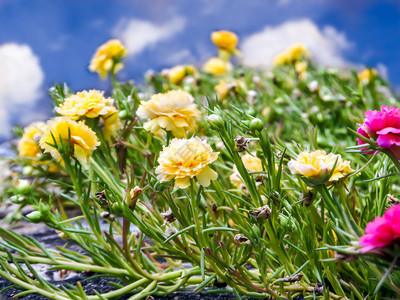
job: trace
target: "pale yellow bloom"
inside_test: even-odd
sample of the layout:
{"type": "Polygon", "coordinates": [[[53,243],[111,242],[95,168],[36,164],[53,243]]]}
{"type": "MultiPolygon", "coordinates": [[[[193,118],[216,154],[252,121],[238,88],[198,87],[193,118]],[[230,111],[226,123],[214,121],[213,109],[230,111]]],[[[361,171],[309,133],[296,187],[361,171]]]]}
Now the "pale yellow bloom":
{"type": "Polygon", "coordinates": [[[364,70],[358,73],[358,77],[359,81],[363,83],[367,83],[371,81],[372,78],[376,77],[378,73],[376,69],[364,69],[364,70]]]}
{"type": "Polygon", "coordinates": [[[46,129],[46,124],[42,122],[35,122],[25,128],[24,132],[22,137],[18,143],[17,147],[18,151],[20,157],[35,158],[36,160],[41,152],[39,145],[39,140],[43,133],[46,129]]]}
{"type": "Polygon", "coordinates": [[[274,64],[275,66],[285,64],[289,62],[289,60],[285,53],[281,53],[281,54],[276,55],[274,59],[274,64]]]}
{"type": "Polygon", "coordinates": [[[229,52],[235,52],[238,41],[238,37],[235,33],[228,31],[221,30],[223,31],[218,31],[212,32],[211,37],[212,40],[215,45],[220,49],[225,50],[229,52]]]}
{"type": "Polygon", "coordinates": [[[232,64],[221,59],[216,57],[212,57],[214,58],[210,58],[204,65],[203,68],[204,72],[211,74],[215,76],[219,76],[224,75],[231,71],[233,67],[232,68],[232,64]]]}
{"type": "Polygon", "coordinates": [[[170,69],[168,73],[168,76],[172,84],[178,85],[181,84],[183,80],[186,76],[195,74],[197,71],[195,67],[191,65],[179,65],[170,69]]]}
{"type": "Polygon", "coordinates": [[[206,187],[210,185],[210,181],[217,178],[217,173],[208,166],[218,158],[218,152],[214,152],[209,144],[197,137],[193,137],[189,139],[173,139],[167,147],[163,146],[163,150],[158,159],[159,165],[156,169],[157,179],[161,182],[166,182],[175,179],[175,189],[178,187],[182,189],[187,188],[190,184],[190,179],[195,177],[200,184],[206,187]]]}
{"type": "MultiPolygon", "coordinates": [[[[245,168],[250,172],[258,172],[263,170],[262,164],[261,160],[257,157],[247,153],[241,157],[242,160],[245,168]]],[[[231,176],[230,175],[230,180],[234,186],[235,185],[237,188],[241,188],[243,185],[243,180],[238,171],[236,165],[233,168],[233,172],[231,176]]]]}
{"type": "Polygon", "coordinates": [[[17,147],[18,151],[20,157],[24,158],[28,158],[33,159],[29,162],[33,165],[47,165],[47,170],[50,172],[56,172],[61,171],[55,163],[51,163],[47,160],[38,160],[39,156],[42,152],[39,145],[39,141],[42,135],[46,130],[46,124],[43,122],[36,122],[29,125],[26,129],[25,127],[24,133],[21,139],[18,143],[17,147]]]}
{"type": "Polygon", "coordinates": [[[61,141],[67,143],[70,136],[71,147],[73,148],[73,154],[81,163],[88,163],[90,157],[93,150],[100,144],[94,131],[93,131],[82,121],[77,122],[65,117],[60,117],[53,120],[48,121],[46,131],[42,136],[39,143],[44,152],[49,153],[56,159],[60,159],[61,156],[57,148],[54,147],[55,143],[58,145],[61,141]]]}
{"type": "Polygon", "coordinates": [[[121,69],[123,68],[123,64],[120,61],[121,58],[125,56],[127,52],[126,48],[122,45],[121,40],[113,39],[100,46],[97,50],[92,59],[90,63],[89,70],[93,72],[98,72],[101,78],[106,78],[109,72],[117,73],[121,69]]]}
{"type": "Polygon", "coordinates": [[[309,57],[309,53],[305,46],[301,44],[296,44],[291,46],[282,53],[277,55],[274,60],[274,65],[289,64],[295,63],[303,58],[309,57]]]}
{"type": "Polygon", "coordinates": [[[104,92],[96,90],[90,90],[88,91],[84,90],[73,95],[65,99],[65,101],[57,108],[57,112],[62,115],[69,117],[72,119],[77,119],[84,116],[90,118],[95,118],[101,116],[109,115],[111,111],[115,111],[115,107],[113,106],[114,100],[111,98],[104,98],[104,92]]]}
{"type": "Polygon", "coordinates": [[[341,155],[336,155],[332,153],[326,154],[326,152],[321,150],[315,150],[317,151],[309,152],[305,151],[299,154],[295,160],[293,159],[288,163],[289,168],[293,174],[298,174],[303,176],[311,180],[315,184],[323,184],[327,182],[331,182],[336,181],[340,179],[353,172],[352,168],[350,166],[350,161],[343,161],[341,155]],[[336,162],[335,168],[332,172],[332,169],[336,162]],[[329,175],[332,174],[329,179],[329,175]]]}
{"type": "Polygon", "coordinates": [[[231,81],[230,82],[223,79],[221,79],[217,85],[214,88],[215,91],[219,100],[223,100],[227,98],[228,93],[231,91],[238,91],[239,87],[243,89],[247,88],[246,87],[244,82],[235,79],[231,81]]]}
{"type": "Polygon", "coordinates": [[[110,110],[108,114],[103,116],[103,118],[104,122],[102,130],[104,136],[107,141],[111,141],[112,137],[115,137],[118,130],[122,128],[122,124],[119,117],[117,109],[113,108],[114,109],[110,110]]]}
{"type": "Polygon", "coordinates": [[[307,69],[308,65],[306,61],[299,61],[295,63],[295,68],[299,75],[300,80],[301,79],[305,79],[307,75],[307,69]]]}
{"type": "Polygon", "coordinates": [[[145,130],[161,135],[165,133],[165,131],[171,131],[175,137],[186,137],[186,130],[193,130],[196,124],[196,120],[200,117],[200,112],[196,105],[192,96],[188,93],[182,90],[175,90],[165,93],[160,93],[152,96],[150,100],[146,102],[142,101],[137,111],[138,118],[150,120],[143,124],[145,130]]]}

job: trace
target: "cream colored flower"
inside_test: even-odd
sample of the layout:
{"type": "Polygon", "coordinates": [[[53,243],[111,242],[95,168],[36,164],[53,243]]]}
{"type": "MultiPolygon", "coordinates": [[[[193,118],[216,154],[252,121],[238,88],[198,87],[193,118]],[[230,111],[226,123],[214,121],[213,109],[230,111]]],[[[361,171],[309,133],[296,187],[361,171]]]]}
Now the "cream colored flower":
{"type": "Polygon", "coordinates": [[[200,184],[206,187],[210,185],[210,181],[217,178],[217,173],[208,166],[218,158],[218,152],[214,152],[209,144],[197,137],[193,137],[189,139],[173,139],[167,147],[163,146],[163,150],[158,159],[159,165],[156,169],[157,178],[161,183],[175,179],[175,189],[178,187],[182,189],[187,188],[190,184],[190,179],[195,177],[200,184]]]}
{"type": "Polygon", "coordinates": [[[53,120],[48,121],[46,131],[42,136],[39,143],[44,152],[50,153],[54,159],[59,159],[62,157],[55,146],[55,142],[57,145],[62,141],[67,144],[70,136],[71,145],[73,148],[73,154],[81,163],[88,163],[90,157],[93,150],[100,144],[94,131],[93,131],[82,121],[77,122],[65,117],[60,117],[53,120]]]}
{"type": "Polygon", "coordinates": [[[111,98],[104,98],[104,92],[96,90],[90,90],[88,91],[84,90],[73,95],[65,99],[63,103],[56,109],[58,113],[64,116],[70,117],[72,119],[78,119],[84,116],[90,118],[95,118],[99,116],[109,115],[111,111],[115,111],[115,107],[113,106],[114,100],[111,98]]]}
{"type": "Polygon", "coordinates": [[[300,60],[309,56],[309,53],[305,46],[301,44],[296,44],[291,46],[282,53],[276,56],[274,60],[274,65],[288,64],[292,64],[300,60]]]}
{"type": "Polygon", "coordinates": [[[233,67],[232,68],[232,64],[221,59],[216,57],[212,57],[214,58],[210,58],[204,65],[203,68],[204,72],[211,74],[215,76],[219,76],[224,75],[231,71],[233,67]]]}
{"type": "Polygon", "coordinates": [[[299,154],[295,160],[293,159],[288,163],[289,168],[293,174],[298,174],[304,176],[305,178],[310,179],[313,184],[323,184],[327,182],[331,182],[336,181],[340,179],[353,172],[349,161],[343,161],[341,155],[337,155],[330,153],[327,155],[325,151],[319,150],[315,150],[317,151],[309,152],[305,151],[299,154]],[[333,167],[336,163],[335,169],[332,171],[333,167]],[[329,176],[332,173],[330,177],[329,176]]]}
{"type": "Polygon", "coordinates": [[[193,130],[196,124],[196,120],[200,117],[200,112],[197,107],[192,96],[188,93],[182,90],[174,90],[166,93],[160,93],[152,96],[150,100],[145,102],[142,101],[137,111],[138,118],[150,120],[143,124],[145,130],[162,135],[167,131],[171,131],[174,136],[180,138],[186,136],[186,130],[193,130]]]}
{"type": "MultiPolygon", "coordinates": [[[[262,164],[261,160],[257,157],[247,153],[241,157],[242,160],[245,168],[250,172],[259,172],[263,170],[262,164]]],[[[231,183],[237,187],[237,188],[241,188],[243,185],[243,180],[238,170],[237,169],[236,164],[233,168],[233,172],[230,178],[231,183]]]]}
{"type": "Polygon", "coordinates": [[[35,158],[36,160],[41,152],[39,145],[39,140],[46,129],[46,124],[42,122],[35,122],[25,128],[24,132],[22,137],[18,143],[17,147],[18,151],[20,157],[35,158]]]}
{"type": "Polygon", "coordinates": [[[235,52],[238,41],[238,37],[235,33],[228,31],[220,30],[222,31],[216,31],[211,33],[211,39],[216,46],[220,49],[225,50],[229,52],[235,52]]]}
{"type": "Polygon", "coordinates": [[[93,72],[97,72],[101,78],[106,78],[109,72],[117,73],[121,69],[123,68],[123,64],[120,61],[121,58],[125,56],[127,52],[126,48],[122,45],[121,40],[113,39],[100,46],[97,50],[92,59],[90,63],[89,70],[93,72]]]}

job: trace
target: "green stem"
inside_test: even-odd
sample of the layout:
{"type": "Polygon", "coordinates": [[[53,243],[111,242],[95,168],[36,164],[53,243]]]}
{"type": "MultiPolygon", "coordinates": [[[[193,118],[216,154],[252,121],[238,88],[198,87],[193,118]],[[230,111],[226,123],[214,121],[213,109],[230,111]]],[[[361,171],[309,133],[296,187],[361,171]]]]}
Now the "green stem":
{"type": "Polygon", "coordinates": [[[381,151],[387,155],[392,161],[400,173],[400,162],[393,153],[393,152],[388,149],[382,149],[381,151]]]}
{"type": "Polygon", "coordinates": [[[197,206],[195,189],[196,185],[193,178],[192,180],[191,178],[191,184],[189,188],[189,192],[190,198],[189,196],[191,211],[192,215],[195,225],[198,236],[199,245],[198,245],[200,249],[203,247],[207,246],[199,218],[199,215],[196,210],[197,206]]]}

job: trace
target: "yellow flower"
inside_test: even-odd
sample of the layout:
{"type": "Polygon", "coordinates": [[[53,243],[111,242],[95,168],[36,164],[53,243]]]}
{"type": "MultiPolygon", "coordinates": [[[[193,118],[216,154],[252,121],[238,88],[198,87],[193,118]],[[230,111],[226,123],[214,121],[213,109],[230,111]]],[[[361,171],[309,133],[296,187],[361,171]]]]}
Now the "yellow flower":
{"type": "Polygon", "coordinates": [[[46,132],[42,136],[39,143],[44,152],[49,153],[56,159],[60,159],[61,156],[57,149],[51,145],[59,144],[61,140],[65,143],[67,143],[70,135],[71,148],[73,146],[73,155],[82,163],[88,163],[90,157],[93,150],[100,144],[94,131],[93,131],[82,121],[77,122],[65,117],[61,117],[48,121],[46,132]]]}
{"type": "Polygon", "coordinates": [[[126,48],[122,45],[121,40],[113,39],[100,46],[97,50],[92,59],[90,63],[89,70],[93,72],[97,72],[101,78],[106,78],[109,72],[117,73],[121,69],[123,68],[123,64],[120,61],[121,58],[125,56],[127,52],[126,48]]]}
{"type": "Polygon", "coordinates": [[[301,44],[296,44],[294,45],[289,47],[286,51],[288,54],[288,55],[292,61],[297,61],[304,57],[308,57],[309,55],[309,53],[305,46],[301,44]]]}
{"type": "Polygon", "coordinates": [[[159,165],[156,169],[157,179],[161,182],[166,182],[175,179],[175,189],[178,187],[182,189],[187,188],[190,184],[190,179],[195,177],[200,184],[206,187],[210,185],[210,181],[217,178],[217,173],[208,166],[218,158],[218,152],[214,152],[209,144],[197,137],[193,137],[189,139],[173,139],[168,147],[163,146],[163,150],[158,159],[159,165]]]}
{"type": "Polygon", "coordinates": [[[167,131],[171,131],[175,137],[186,137],[186,130],[191,130],[196,126],[196,121],[200,116],[200,112],[197,107],[192,96],[188,93],[182,90],[175,90],[165,93],[160,93],[152,96],[150,100],[146,102],[142,101],[137,111],[138,118],[150,120],[143,124],[145,130],[162,135],[167,131]]]}
{"type": "Polygon", "coordinates": [[[295,68],[298,73],[300,79],[305,79],[307,75],[307,69],[308,65],[306,61],[302,62],[299,61],[295,63],[295,68]]]}
{"type": "Polygon", "coordinates": [[[36,122],[25,128],[24,133],[17,146],[18,152],[20,157],[35,158],[36,160],[41,152],[38,142],[41,136],[46,129],[46,124],[42,122],[36,122]]]}
{"type": "Polygon", "coordinates": [[[305,46],[301,44],[296,44],[291,46],[282,53],[277,55],[274,60],[274,65],[289,64],[295,63],[296,62],[304,58],[309,56],[309,53],[305,46]]]}
{"type": "Polygon", "coordinates": [[[324,184],[329,181],[330,182],[336,181],[340,179],[353,172],[349,161],[343,161],[341,155],[337,155],[330,153],[327,155],[325,151],[319,150],[315,150],[317,151],[309,152],[305,151],[299,154],[295,160],[293,159],[288,163],[289,168],[293,174],[297,174],[301,175],[310,180],[314,184],[324,184]],[[336,163],[335,169],[332,171],[333,167],[336,163]],[[332,173],[330,177],[329,176],[332,173]]]}
{"type": "Polygon", "coordinates": [[[211,74],[215,76],[219,76],[224,75],[231,71],[233,67],[232,68],[232,64],[221,59],[216,57],[212,57],[214,58],[210,58],[204,65],[203,68],[204,72],[211,74]]]}
{"type": "MultiPolygon", "coordinates": [[[[262,164],[261,160],[257,157],[249,154],[247,153],[241,157],[242,160],[245,168],[250,172],[258,172],[263,170],[262,164]]],[[[230,175],[230,180],[234,186],[235,185],[237,188],[241,188],[243,185],[243,181],[237,169],[236,164],[233,168],[233,172],[231,176],[230,175]]]]}
{"type": "Polygon", "coordinates": [[[239,87],[242,89],[246,89],[245,83],[241,81],[234,79],[233,81],[229,82],[223,79],[221,79],[217,85],[214,88],[215,91],[219,100],[223,100],[227,98],[229,92],[232,91],[238,92],[240,90],[239,87]]]}
{"type": "Polygon", "coordinates": [[[113,105],[114,101],[113,99],[104,97],[104,92],[96,90],[90,90],[88,91],[84,90],[73,95],[65,99],[65,101],[57,108],[57,112],[62,115],[75,119],[85,116],[89,118],[95,118],[99,116],[109,115],[111,111],[116,111],[113,105]]]}
{"type": "Polygon", "coordinates": [[[104,121],[103,130],[102,128],[103,134],[104,136],[107,141],[111,141],[112,137],[115,137],[116,135],[117,130],[121,129],[122,125],[119,117],[118,112],[114,107],[112,111],[111,109],[108,114],[103,116],[104,121]]]}
{"type": "Polygon", "coordinates": [[[376,69],[364,69],[364,70],[358,73],[358,77],[359,81],[363,83],[367,83],[371,81],[372,78],[376,77],[378,73],[376,69]]]}
{"type": "MultiPolygon", "coordinates": [[[[47,125],[43,122],[36,122],[25,128],[24,133],[21,139],[18,143],[17,147],[18,151],[20,157],[27,158],[38,159],[38,157],[42,152],[39,145],[39,141],[42,135],[46,131],[47,125]]],[[[47,170],[50,172],[56,172],[60,171],[59,167],[55,164],[51,163],[47,160],[39,161],[41,160],[33,160],[30,162],[34,165],[46,165],[48,166],[47,170]]]]}
{"type": "Polygon", "coordinates": [[[168,76],[172,84],[178,85],[181,84],[183,80],[186,76],[195,74],[197,72],[195,67],[191,65],[179,65],[170,69],[168,73],[168,76]]]}
{"type": "Polygon", "coordinates": [[[225,31],[221,30],[223,31],[218,31],[212,32],[211,37],[212,40],[215,45],[220,49],[225,50],[229,52],[233,52],[236,50],[236,46],[238,42],[238,36],[234,33],[229,31],[225,31]]]}

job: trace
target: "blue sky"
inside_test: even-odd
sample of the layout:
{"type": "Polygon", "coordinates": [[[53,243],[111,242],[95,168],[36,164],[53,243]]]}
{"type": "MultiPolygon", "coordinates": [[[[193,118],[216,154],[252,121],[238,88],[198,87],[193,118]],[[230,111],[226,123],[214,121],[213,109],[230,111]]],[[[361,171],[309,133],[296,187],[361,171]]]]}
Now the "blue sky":
{"type": "Polygon", "coordinates": [[[345,67],[352,66],[360,68],[364,65],[375,67],[396,86],[400,86],[400,61],[397,56],[400,51],[400,1],[322,0],[254,0],[250,1],[228,0],[153,0],[149,1],[71,0],[0,0],[0,140],[9,137],[10,125],[16,122],[25,125],[36,120],[45,120],[51,112],[51,103],[46,91],[55,82],[66,82],[73,90],[94,89],[109,89],[109,83],[101,80],[87,69],[91,56],[99,45],[111,38],[120,38],[127,44],[130,54],[126,60],[125,68],[118,76],[124,80],[133,79],[139,82],[147,69],[159,70],[181,63],[193,63],[199,65],[216,52],[209,38],[210,32],[219,29],[233,30],[238,33],[244,63],[251,65],[270,65],[275,54],[293,43],[302,42],[308,46],[319,64],[345,67]]]}

